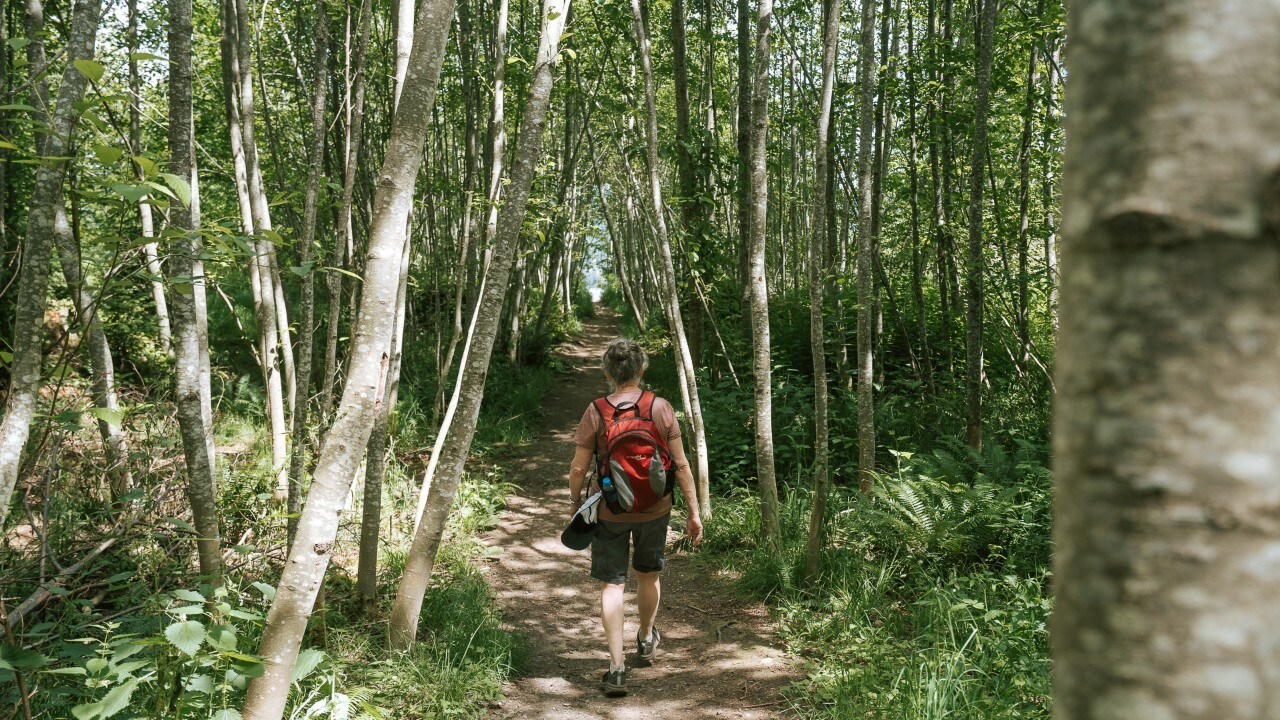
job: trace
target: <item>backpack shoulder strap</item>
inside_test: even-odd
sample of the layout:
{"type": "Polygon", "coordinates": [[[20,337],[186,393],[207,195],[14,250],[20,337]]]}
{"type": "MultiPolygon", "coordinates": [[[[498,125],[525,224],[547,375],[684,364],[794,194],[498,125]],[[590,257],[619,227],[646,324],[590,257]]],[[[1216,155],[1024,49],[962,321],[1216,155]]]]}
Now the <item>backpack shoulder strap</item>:
{"type": "Polygon", "coordinates": [[[653,421],[653,415],[652,411],[657,397],[652,391],[644,391],[636,403],[641,417],[647,420],[653,421]]]}
{"type": "Polygon", "coordinates": [[[602,428],[607,425],[615,413],[615,409],[608,401],[607,397],[602,397],[596,399],[592,404],[601,420],[602,428]]]}

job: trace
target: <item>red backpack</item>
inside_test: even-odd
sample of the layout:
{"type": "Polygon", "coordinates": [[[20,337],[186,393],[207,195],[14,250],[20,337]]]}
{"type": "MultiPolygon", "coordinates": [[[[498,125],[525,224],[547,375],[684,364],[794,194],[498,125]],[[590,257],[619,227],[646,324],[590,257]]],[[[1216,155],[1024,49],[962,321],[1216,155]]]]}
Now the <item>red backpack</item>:
{"type": "Polygon", "coordinates": [[[601,444],[597,446],[597,471],[606,504],[612,513],[643,512],[673,492],[672,459],[665,437],[651,417],[656,395],[645,390],[636,402],[624,402],[615,406],[605,396],[592,403],[601,418],[604,452],[600,453],[601,444]]]}

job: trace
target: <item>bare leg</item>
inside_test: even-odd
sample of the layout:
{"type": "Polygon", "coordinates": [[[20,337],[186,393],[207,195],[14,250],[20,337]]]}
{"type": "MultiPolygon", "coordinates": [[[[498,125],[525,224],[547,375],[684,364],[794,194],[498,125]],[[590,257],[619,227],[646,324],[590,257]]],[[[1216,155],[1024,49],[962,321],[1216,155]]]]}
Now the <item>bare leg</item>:
{"type": "Polygon", "coordinates": [[[638,582],[637,600],[638,604],[640,637],[648,639],[655,620],[658,609],[661,593],[659,572],[637,572],[638,582]]]}
{"type": "Polygon", "coordinates": [[[623,644],[624,608],[624,584],[602,583],[601,611],[610,657],[610,669],[624,667],[623,644]]]}

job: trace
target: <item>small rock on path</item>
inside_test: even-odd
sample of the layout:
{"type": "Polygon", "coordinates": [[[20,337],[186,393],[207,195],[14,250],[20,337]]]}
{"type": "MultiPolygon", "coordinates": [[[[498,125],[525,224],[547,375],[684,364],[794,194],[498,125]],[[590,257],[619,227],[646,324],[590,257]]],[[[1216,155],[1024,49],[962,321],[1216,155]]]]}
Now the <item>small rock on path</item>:
{"type": "Polygon", "coordinates": [[[489,580],[503,602],[507,626],[526,637],[529,662],[506,688],[507,699],[491,706],[491,720],[647,720],[653,718],[763,720],[782,717],[789,704],[780,692],[804,676],[796,661],[780,650],[765,608],[735,598],[728,577],[721,576],[670,543],[682,534],[683,516],[674,516],[657,625],[664,635],[654,665],[640,668],[635,657],[635,578],[630,577],[627,588],[628,617],[625,629],[629,693],[625,698],[605,698],[598,685],[607,664],[607,652],[599,617],[599,584],[589,577],[589,551],[573,552],[558,542],[570,508],[565,478],[573,453],[572,434],[587,404],[608,390],[597,365],[607,343],[617,332],[616,316],[604,314],[587,322],[583,337],[560,350],[573,369],[545,398],[540,440],[523,455],[505,460],[509,480],[517,485],[496,528],[485,535],[487,544],[502,548],[489,567],[489,580]]]}

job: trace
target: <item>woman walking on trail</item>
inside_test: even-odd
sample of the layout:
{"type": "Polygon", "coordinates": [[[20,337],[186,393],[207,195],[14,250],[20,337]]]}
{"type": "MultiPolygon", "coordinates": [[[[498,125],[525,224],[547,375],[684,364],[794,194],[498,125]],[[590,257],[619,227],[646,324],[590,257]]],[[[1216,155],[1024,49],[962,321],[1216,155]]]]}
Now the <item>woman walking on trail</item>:
{"type": "MultiPolygon", "coordinates": [[[[602,583],[601,611],[611,664],[602,679],[602,688],[608,696],[621,696],[627,693],[623,646],[624,592],[629,554],[638,579],[638,611],[637,656],[645,664],[652,662],[661,638],[655,622],[661,594],[659,576],[665,565],[665,543],[672,505],[672,495],[663,491],[649,507],[634,506],[630,512],[615,512],[601,502],[598,524],[591,546],[592,561],[591,576],[602,583]]],[[[606,438],[610,424],[629,416],[657,429],[657,445],[665,444],[678,483],[686,501],[688,515],[686,531],[694,547],[700,543],[702,531],[694,482],[682,445],[681,432],[671,404],[640,386],[649,359],[637,342],[619,338],[610,343],[603,356],[602,369],[613,392],[586,408],[575,434],[576,452],[570,469],[569,484],[573,515],[584,500],[584,483],[593,457],[606,459],[600,468],[600,482],[624,469],[615,463],[612,472],[606,438]]],[[[658,451],[644,460],[645,467],[659,459],[658,451]]],[[[644,488],[637,488],[637,497],[643,496],[644,488]]]]}

